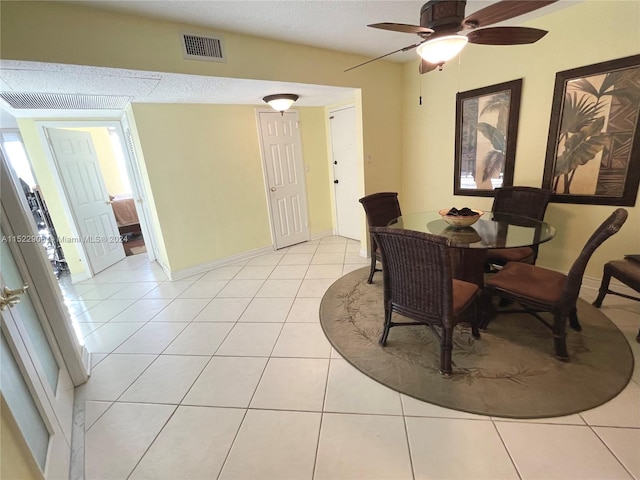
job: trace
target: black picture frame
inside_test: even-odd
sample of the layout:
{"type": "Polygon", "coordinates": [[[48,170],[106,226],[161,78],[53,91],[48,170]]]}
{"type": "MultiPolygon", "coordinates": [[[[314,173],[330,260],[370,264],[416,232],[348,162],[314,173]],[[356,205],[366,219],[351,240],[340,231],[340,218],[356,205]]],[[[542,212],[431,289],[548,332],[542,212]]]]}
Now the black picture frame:
{"type": "Polygon", "coordinates": [[[542,187],[554,191],[551,202],[585,204],[627,206],[635,206],[640,180],[640,54],[559,72],[556,74],[542,187]]]}
{"type": "Polygon", "coordinates": [[[454,195],[483,196],[493,196],[495,188],[513,185],[513,178],[521,94],[523,79],[518,79],[464,92],[456,93],[456,117],[454,175],[454,195]]]}

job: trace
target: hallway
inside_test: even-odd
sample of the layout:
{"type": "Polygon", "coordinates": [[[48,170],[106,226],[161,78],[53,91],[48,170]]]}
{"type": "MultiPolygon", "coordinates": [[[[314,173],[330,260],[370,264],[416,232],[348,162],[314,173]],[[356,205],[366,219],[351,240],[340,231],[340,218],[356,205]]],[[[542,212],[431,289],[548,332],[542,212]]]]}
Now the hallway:
{"type": "Polygon", "coordinates": [[[325,338],[318,320],[318,306],[327,287],[346,272],[368,266],[368,260],[359,256],[360,243],[338,237],[326,237],[170,283],[156,263],[150,264],[146,255],[132,255],[88,281],[73,285],[62,283],[63,292],[84,342],[92,353],[92,375],[88,383],[76,389],[77,412],[85,414],[74,422],[85,431],[84,451],[77,450],[72,466],[73,478],[100,479],[397,479],[640,479],[640,367],[640,344],[635,342],[640,314],[640,303],[608,295],[601,310],[623,330],[635,354],[636,365],[632,381],[618,397],[599,408],[566,417],[532,420],[513,420],[475,415],[434,406],[395,392],[364,376],[338,355],[325,338]]]}

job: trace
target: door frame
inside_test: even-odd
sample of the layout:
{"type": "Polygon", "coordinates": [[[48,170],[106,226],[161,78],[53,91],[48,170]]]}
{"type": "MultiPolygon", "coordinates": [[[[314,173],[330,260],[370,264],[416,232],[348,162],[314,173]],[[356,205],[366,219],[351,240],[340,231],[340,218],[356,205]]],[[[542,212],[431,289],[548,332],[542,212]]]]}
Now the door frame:
{"type": "MultiPolygon", "coordinates": [[[[273,216],[273,211],[271,203],[269,179],[268,178],[266,161],[266,157],[263,144],[261,123],[260,118],[260,113],[278,114],[271,108],[256,108],[255,113],[257,128],[258,141],[260,150],[263,173],[264,190],[269,214],[269,221],[272,240],[272,245],[274,250],[287,247],[278,247],[276,240],[275,224],[273,216]]],[[[309,220],[309,210],[306,177],[306,167],[301,154],[301,171],[304,175],[302,185],[305,202],[306,214],[307,221],[305,226],[306,230],[306,242],[311,239],[309,220]]],[[[298,117],[298,124],[300,121],[300,114],[298,110],[294,109],[292,111],[297,113],[298,117]]],[[[302,140],[300,137],[301,147],[302,154],[302,140]]],[[[301,135],[300,128],[297,132],[301,135]]]]}
{"type": "MultiPolygon", "coordinates": [[[[129,151],[125,134],[125,127],[121,119],[99,120],[90,119],[82,120],[36,121],[35,123],[44,153],[66,217],[69,221],[69,227],[74,238],[81,238],[75,217],[65,190],[63,184],[57,161],[50,145],[46,132],[47,128],[59,129],[72,128],[114,128],[119,138],[121,145],[128,177],[134,194],[141,188],[144,192],[144,199],[149,197],[144,189],[144,185],[138,185],[136,179],[132,177],[133,165],[134,160],[129,151]]],[[[141,208],[137,201],[135,204],[141,227],[144,238],[150,240],[150,248],[146,248],[150,263],[156,259],[154,247],[157,243],[153,231],[147,228],[151,221],[146,216],[145,209],[141,208]]],[[[85,268],[85,274],[81,276],[74,276],[72,280],[77,281],[92,278],[95,274],[92,270],[87,258],[86,249],[82,242],[77,242],[77,246],[80,259],[85,268]]]]}
{"type": "MultiPolygon", "coordinates": [[[[32,289],[37,292],[40,303],[48,307],[44,310],[48,319],[51,332],[58,346],[67,369],[75,386],[85,383],[88,379],[90,366],[89,353],[86,346],[79,344],[74,330],[57,280],[53,274],[41,244],[34,242],[22,242],[18,246],[24,259],[32,281],[32,289]]],[[[12,170],[8,168],[7,161],[0,151],[1,160],[0,181],[0,188],[2,192],[1,203],[13,233],[28,238],[36,235],[35,224],[25,199],[18,189],[17,182],[12,170]]]]}

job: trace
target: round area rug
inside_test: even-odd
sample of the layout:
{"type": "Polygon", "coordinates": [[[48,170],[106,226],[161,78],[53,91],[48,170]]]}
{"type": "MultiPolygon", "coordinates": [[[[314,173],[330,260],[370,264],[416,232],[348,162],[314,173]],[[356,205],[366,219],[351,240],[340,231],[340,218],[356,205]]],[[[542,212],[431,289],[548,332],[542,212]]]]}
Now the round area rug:
{"type": "Polygon", "coordinates": [[[439,340],[427,326],[398,327],[391,329],[386,347],[381,347],[378,342],[383,326],[382,275],[378,274],[371,285],[366,283],[369,267],[351,272],[337,280],[326,292],[320,305],[320,321],[327,338],[339,353],[356,368],[373,379],[401,393],[439,406],[482,415],[515,418],[534,418],[564,416],[596,407],[616,396],[629,382],[633,369],[633,355],[625,337],[605,315],[585,301],[579,300],[578,314],[582,327],[582,332],[568,331],[567,345],[571,362],[560,362],[554,358],[552,332],[531,315],[516,313],[498,315],[476,341],[472,336],[470,327],[459,324],[454,331],[453,374],[450,378],[439,375],[439,340]]]}

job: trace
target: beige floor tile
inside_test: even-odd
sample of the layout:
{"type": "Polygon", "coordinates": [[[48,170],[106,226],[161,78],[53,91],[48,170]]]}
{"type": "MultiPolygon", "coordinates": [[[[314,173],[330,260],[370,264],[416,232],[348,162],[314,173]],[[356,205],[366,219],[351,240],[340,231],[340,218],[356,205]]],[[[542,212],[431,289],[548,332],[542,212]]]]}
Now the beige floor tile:
{"type": "Polygon", "coordinates": [[[176,411],[144,456],[129,478],[134,479],[165,480],[187,479],[191,480],[202,479],[216,479],[220,471],[246,411],[238,409],[223,409],[180,406],[176,411]]]}
{"type": "Polygon", "coordinates": [[[166,322],[191,322],[206,306],[210,301],[210,299],[196,299],[176,298],[161,311],[151,319],[151,321],[166,322]]]}
{"type": "Polygon", "coordinates": [[[223,480],[231,479],[262,480],[279,480],[290,479],[301,480],[312,479],[321,415],[317,413],[303,412],[282,412],[263,410],[249,410],[245,418],[219,478],[223,480]]]}
{"type": "Polygon", "coordinates": [[[560,479],[564,480],[605,479],[622,479],[629,480],[630,476],[611,452],[588,426],[527,424],[511,422],[495,422],[496,427],[506,446],[513,461],[523,480],[534,479],[560,479]]]}
{"type": "Polygon", "coordinates": [[[308,269],[308,265],[279,265],[274,269],[269,277],[271,279],[303,279],[308,269]]]}
{"type": "Polygon", "coordinates": [[[371,379],[357,370],[345,360],[337,359],[331,359],[324,409],[325,412],[358,413],[390,415],[402,415],[402,407],[400,394],[371,379]]]}
{"type": "Polygon", "coordinates": [[[247,323],[237,323],[233,328],[216,353],[218,355],[257,356],[269,356],[277,340],[279,334],[282,328],[282,324],[278,323],[247,323]]]}
{"type": "Polygon", "coordinates": [[[252,299],[250,298],[215,298],[194,318],[193,322],[236,322],[248,306],[252,299]]]}
{"type": "Polygon", "coordinates": [[[322,408],[329,360],[318,359],[280,358],[270,358],[250,405],[251,408],[287,410],[316,411],[320,412],[322,408]]]}
{"type": "Polygon", "coordinates": [[[254,298],[238,320],[240,322],[251,322],[255,323],[266,322],[277,322],[281,323],[285,321],[293,303],[295,297],[287,298],[254,298]]]}
{"type": "Polygon", "coordinates": [[[156,358],[156,355],[111,354],[106,357],[99,363],[92,368],[90,377],[86,384],[81,386],[84,392],[84,399],[90,400],[115,401],[156,358]]]}
{"type": "Polygon", "coordinates": [[[143,372],[118,400],[124,402],[156,403],[169,404],[179,404],[204,368],[209,360],[207,356],[161,355],[143,372]]]}
{"type": "Polygon", "coordinates": [[[272,357],[329,358],[331,351],[331,346],[318,323],[286,323],[282,330],[272,353],[272,357]]]}
{"type": "Polygon", "coordinates": [[[293,303],[286,320],[288,322],[319,323],[319,310],[321,298],[317,297],[313,298],[296,298],[293,303]]]}
{"type": "Polygon", "coordinates": [[[465,419],[424,418],[408,417],[406,421],[413,466],[416,479],[457,479],[461,480],[472,479],[477,480],[511,479],[518,480],[518,474],[498,433],[490,420],[481,421],[465,419]]]}
{"type": "Polygon", "coordinates": [[[115,403],[93,426],[86,434],[85,473],[85,480],[126,479],[176,408],[176,406],[119,403],[115,403]]]}
{"type": "Polygon", "coordinates": [[[228,281],[226,280],[213,280],[207,281],[199,280],[191,285],[179,295],[179,298],[209,299],[214,297],[227,285],[228,281]]]}
{"type": "Polygon", "coordinates": [[[594,431],[602,440],[624,466],[633,476],[636,479],[640,479],[640,429],[626,428],[595,427],[594,431]]]}
{"type": "Polygon", "coordinates": [[[184,398],[182,404],[189,405],[231,407],[248,407],[265,368],[268,358],[254,357],[231,357],[215,356],[210,361],[184,398]]]}
{"type": "Polygon", "coordinates": [[[103,325],[98,329],[84,337],[84,343],[90,352],[95,353],[111,353],[143,326],[145,323],[131,322],[125,322],[121,323],[107,323],[103,325]]]}
{"type": "Polygon", "coordinates": [[[597,408],[580,413],[581,417],[590,425],[595,426],[615,426],[640,428],[640,387],[631,381],[621,393],[610,401],[597,408]]]}
{"type": "Polygon", "coordinates": [[[207,324],[203,322],[199,323],[194,322],[188,325],[175,339],[163,353],[167,354],[182,355],[204,355],[209,356],[213,355],[229,333],[233,327],[233,323],[212,322],[207,324]]]}
{"type": "Polygon", "coordinates": [[[260,290],[256,293],[256,297],[284,297],[293,298],[296,296],[302,280],[298,279],[285,279],[281,280],[275,279],[267,279],[264,283],[260,290]]]}
{"type": "Polygon", "coordinates": [[[403,417],[397,416],[339,414],[325,413],[322,421],[314,480],[347,479],[369,480],[392,479],[397,480],[412,479],[413,477],[407,445],[407,439],[403,417]]]}
{"type": "Polygon", "coordinates": [[[254,297],[263,284],[264,280],[247,279],[239,280],[234,279],[229,281],[227,285],[219,292],[217,296],[218,298],[239,297],[254,297]]]}

